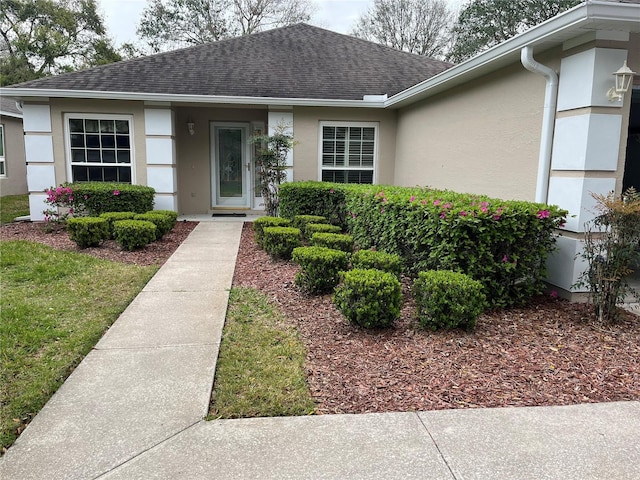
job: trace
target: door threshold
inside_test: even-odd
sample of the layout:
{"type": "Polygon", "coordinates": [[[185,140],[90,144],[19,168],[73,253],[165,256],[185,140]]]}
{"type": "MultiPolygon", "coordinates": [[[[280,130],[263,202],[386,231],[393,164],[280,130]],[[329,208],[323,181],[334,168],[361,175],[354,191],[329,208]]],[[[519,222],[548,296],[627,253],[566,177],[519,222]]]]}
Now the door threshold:
{"type": "Polygon", "coordinates": [[[225,213],[215,212],[210,216],[215,217],[245,217],[248,215],[245,213],[239,213],[235,212],[225,213]]]}

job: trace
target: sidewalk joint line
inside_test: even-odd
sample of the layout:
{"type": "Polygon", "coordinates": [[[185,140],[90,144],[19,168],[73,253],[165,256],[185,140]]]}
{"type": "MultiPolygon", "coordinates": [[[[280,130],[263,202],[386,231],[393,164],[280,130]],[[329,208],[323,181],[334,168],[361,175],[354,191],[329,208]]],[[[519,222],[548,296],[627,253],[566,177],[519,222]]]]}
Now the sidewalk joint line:
{"type": "Polygon", "coordinates": [[[158,447],[164,443],[168,441],[190,429],[197,425],[204,420],[200,419],[195,422],[188,425],[182,429],[151,446],[135,454],[130,458],[115,466],[93,478],[92,480],[98,480],[124,466],[135,459],[158,447]]]}
{"type": "Polygon", "coordinates": [[[435,447],[447,468],[450,472],[454,480],[464,480],[464,478],[457,475],[445,456],[441,450],[438,444],[427,426],[424,422],[420,415],[416,411],[414,413],[431,439],[435,447]]]}

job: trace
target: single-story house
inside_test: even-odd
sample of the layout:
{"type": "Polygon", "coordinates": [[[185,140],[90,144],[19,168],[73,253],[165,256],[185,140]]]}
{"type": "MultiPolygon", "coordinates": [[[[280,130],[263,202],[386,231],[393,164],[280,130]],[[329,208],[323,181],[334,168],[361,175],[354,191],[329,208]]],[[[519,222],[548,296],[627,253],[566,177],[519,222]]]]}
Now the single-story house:
{"type": "Polygon", "coordinates": [[[25,142],[32,220],[42,218],[44,189],[66,181],[115,180],[153,186],[157,192],[156,207],[191,214],[214,212],[221,209],[259,209],[261,200],[256,193],[253,136],[286,124],[297,142],[289,159],[291,167],[289,179],[415,185],[557,204],[571,212],[558,243],[560,249],[549,262],[549,281],[567,294],[585,265],[575,259],[586,220],[593,217],[591,193],[619,192],[632,185],[640,189],[640,158],[637,145],[640,122],[640,77],[629,92],[617,97],[607,95],[614,83],[613,73],[626,63],[632,70],[640,71],[640,1],[588,1],[458,65],[413,55],[312,26],[301,24],[33,81],[2,89],[1,93],[21,101],[24,117],[25,142]]]}
{"type": "Polygon", "coordinates": [[[22,117],[22,113],[18,107],[15,100],[6,97],[0,98],[0,196],[16,195],[20,195],[28,193],[26,176],[27,172],[25,158],[22,117]]]}

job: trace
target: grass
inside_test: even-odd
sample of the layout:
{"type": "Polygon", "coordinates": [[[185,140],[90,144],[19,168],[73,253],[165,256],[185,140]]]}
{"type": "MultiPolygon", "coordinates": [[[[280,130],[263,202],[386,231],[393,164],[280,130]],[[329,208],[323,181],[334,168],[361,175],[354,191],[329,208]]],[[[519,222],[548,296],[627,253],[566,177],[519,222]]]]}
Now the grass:
{"type": "Polygon", "coordinates": [[[305,348],[293,327],[286,325],[280,312],[269,302],[268,298],[256,290],[247,288],[236,288],[231,290],[228,310],[218,360],[209,419],[228,418],[306,415],[314,413],[316,408],[309,392],[303,367],[305,356],[305,348]]]}
{"type": "Polygon", "coordinates": [[[12,222],[16,217],[29,215],[29,207],[28,194],[18,195],[0,197],[0,222],[1,224],[12,222]]]}
{"type": "Polygon", "coordinates": [[[84,254],[60,251],[37,243],[24,241],[0,242],[0,285],[2,293],[0,301],[0,440],[3,448],[10,446],[27,423],[41,408],[157,270],[157,266],[145,267],[122,264],[98,259],[84,254]]]}

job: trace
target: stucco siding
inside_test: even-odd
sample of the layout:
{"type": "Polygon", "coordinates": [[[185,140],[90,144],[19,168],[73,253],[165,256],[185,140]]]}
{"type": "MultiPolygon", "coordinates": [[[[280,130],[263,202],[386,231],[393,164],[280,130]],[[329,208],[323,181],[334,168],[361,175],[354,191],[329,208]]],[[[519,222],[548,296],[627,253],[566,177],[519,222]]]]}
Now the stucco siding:
{"type": "Polygon", "coordinates": [[[534,200],[544,98],[545,82],[544,77],[528,72],[518,63],[474,81],[400,110],[398,114],[398,131],[396,152],[395,183],[404,186],[418,185],[464,192],[483,194],[508,199],[534,200]]]}
{"type": "Polygon", "coordinates": [[[68,175],[65,140],[64,115],[68,113],[85,114],[108,114],[129,115],[133,116],[133,127],[132,143],[133,147],[135,184],[147,185],[146,164],[145,127],[144,120],[144,102],[138,101],[83,100],[79,99],[50,99],[54,160],[55,158],[55,176],[57,184],[72,180],[68,175]]]}
{"type": "Polygon", "coordinates": [[[8,116],[0,116],[0,122],[4,127],[4,136],[5,176],[0,176],[0,196],[27,194],[26,168],[22,119],[8,116]]]}
{"type": "Polygon", "coordinates": [[[307,107],[295,107],[294,112],[294,136],[296,143],[294,150],[294,181],[319,180],[319,130],[321,121],[356,122],[376,122],[378,126],[378,134],[377,157],[375,167],[375,183],[386,184],[393,183],[396,145],[396,111],[375,109],[339,108],[307,107]]]}

